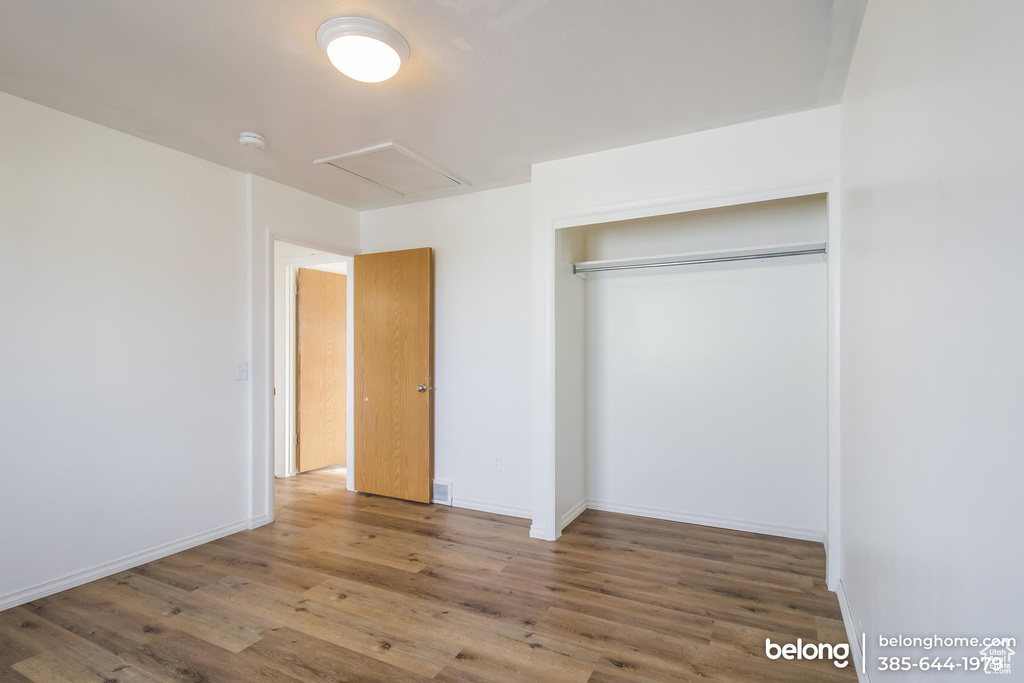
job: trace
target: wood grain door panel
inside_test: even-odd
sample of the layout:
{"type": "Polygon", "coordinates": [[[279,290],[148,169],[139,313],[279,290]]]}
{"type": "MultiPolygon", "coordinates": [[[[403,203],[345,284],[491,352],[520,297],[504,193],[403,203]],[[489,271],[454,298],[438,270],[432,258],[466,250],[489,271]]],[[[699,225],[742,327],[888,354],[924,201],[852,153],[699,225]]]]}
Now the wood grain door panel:
{"type": "Polygon", "coordinates": [[[358,491],[422,502],[431,502],[433,471],[433,302],[432,249],[424,248],[355,256],[353,276],[354,291],[355,415],[355,487],[358,491]]]}
{"type": "Polygon", "coordinates": [[[304,472],[345,462],[347,433],[347,355],[346,351],[347,276],[300,267],[298,271],[296,367],[296,428],[298,437],[296,445],[297,471],[304,472]]]}

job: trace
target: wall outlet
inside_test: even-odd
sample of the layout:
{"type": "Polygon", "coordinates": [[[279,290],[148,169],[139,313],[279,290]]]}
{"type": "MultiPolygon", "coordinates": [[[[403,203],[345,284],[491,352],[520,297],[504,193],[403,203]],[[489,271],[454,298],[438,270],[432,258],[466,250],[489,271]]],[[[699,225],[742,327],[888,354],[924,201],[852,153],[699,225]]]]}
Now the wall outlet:
{"type": "Polygon", "coordinates": [[[502,461],[500,457],[495,457],[494,459],[494,463],[493,467],[494,471],[501,471],[502,469],[502,461]]]}

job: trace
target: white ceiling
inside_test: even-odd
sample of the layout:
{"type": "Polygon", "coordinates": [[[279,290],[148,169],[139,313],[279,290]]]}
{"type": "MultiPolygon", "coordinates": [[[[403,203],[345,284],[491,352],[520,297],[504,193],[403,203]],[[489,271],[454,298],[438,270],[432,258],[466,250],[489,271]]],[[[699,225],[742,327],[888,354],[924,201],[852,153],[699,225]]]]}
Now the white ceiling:
{"type": "MultiPolygon", "coordinates": [[[[531,164],[839,102],[866,0],[377,0],[1,0],[0,5],[0,89],[235,169],[249,171],[358,209],[386,206],[424,197],[404,197],[312,160],[389,141],[401,144],[480,189],[529,181],[531,164]],[[379,85],[354,82],[335,70],[315,42],[315,30],[325,19],[342,15],[369,16],[393,25],[409,41],[412,55],[396,77],[379,85]],[[261,153],[241,148],[236,137],[245,129],[267,136],[267,149],[261,153]]],[[[468,190],[433,192],[430,197],[468,190]]]]}

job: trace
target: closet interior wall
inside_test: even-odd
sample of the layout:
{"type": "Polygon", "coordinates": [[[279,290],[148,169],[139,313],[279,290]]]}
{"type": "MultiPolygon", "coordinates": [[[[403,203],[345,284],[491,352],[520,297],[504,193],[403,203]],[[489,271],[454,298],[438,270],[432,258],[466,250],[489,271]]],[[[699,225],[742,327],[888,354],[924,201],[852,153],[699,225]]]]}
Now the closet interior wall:
{"type": "Polygon", "coordinates": [[[556,383],[557,511],[563,528],[586,507],[646,516],[818,540],[825,534],[827,470],[827,265],[823,256],[681,268],[647,269],[588,275],[585,279],[572,274],[572,262],[640,258],[827,241],[827,210],[824,195],[811,196],[559,230],[556,283],[556,383]]]}

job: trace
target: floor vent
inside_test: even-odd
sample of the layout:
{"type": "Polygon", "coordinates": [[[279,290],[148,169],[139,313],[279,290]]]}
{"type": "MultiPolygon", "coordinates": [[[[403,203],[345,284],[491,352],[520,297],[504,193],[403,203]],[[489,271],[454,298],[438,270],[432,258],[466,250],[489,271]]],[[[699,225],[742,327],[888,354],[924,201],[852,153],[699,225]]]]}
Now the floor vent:
{"type": "Polygon", "coordinates": [[[359,150],[315,160],[315,164],[329,165],[404,196],[457,187],[467,184],[451,173],[442,169],[426,159],[392,142],[388,142],[359,150]]]}
{"type": "Polygon", "coordinates": [[[441,480],[433,480],[433,503],[452,506],[452,482],[441,480]]]}

